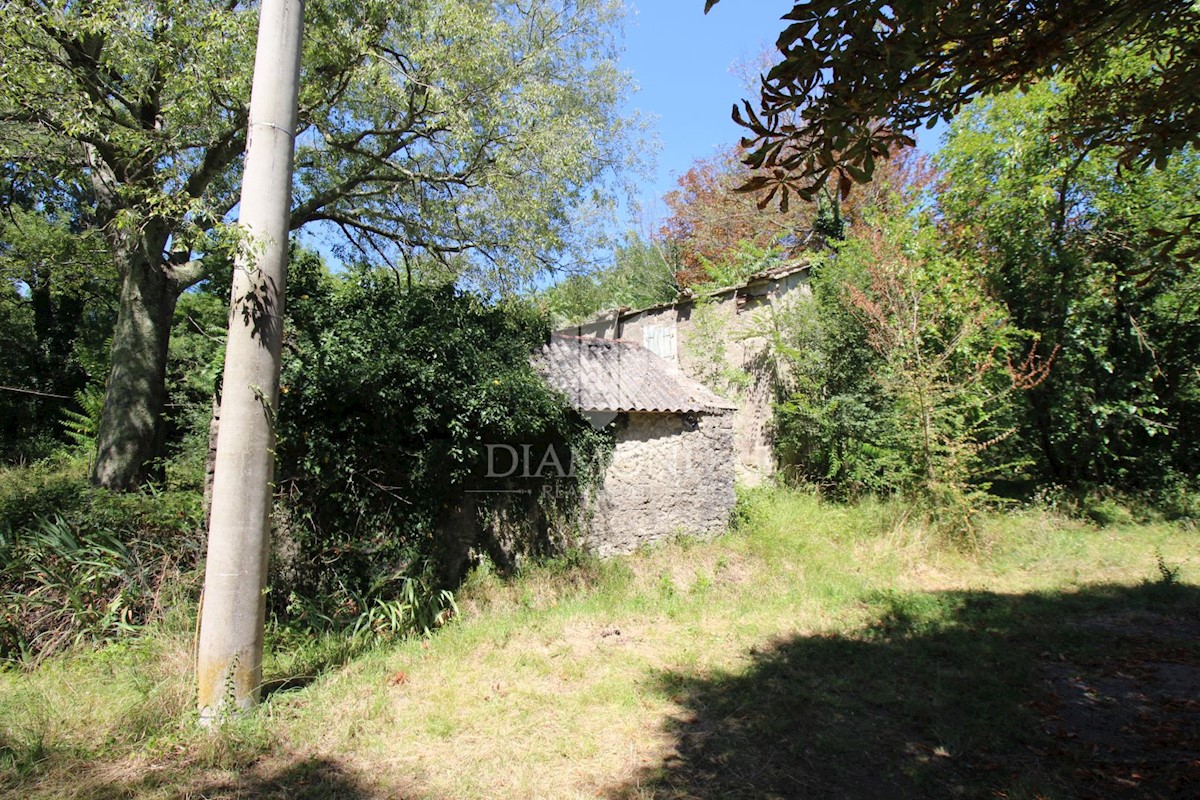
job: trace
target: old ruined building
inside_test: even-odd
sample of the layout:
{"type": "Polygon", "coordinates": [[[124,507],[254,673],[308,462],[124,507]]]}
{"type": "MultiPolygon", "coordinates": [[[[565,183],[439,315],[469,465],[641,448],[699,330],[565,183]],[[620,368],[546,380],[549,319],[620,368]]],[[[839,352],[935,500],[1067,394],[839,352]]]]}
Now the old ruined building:
{"type": "Polygon", "coordinates": [[[775,382],[771,369],[768,334],[774,312],[787,303],[809,297],[808,262],[793,261],[754,274],[742,283],[699,296],[682,297],[672,302],[635,310],[626,308],[610,310],[580,324],[561,329],[559,334],[640,344],[671,365],[721,395],[734,399],[738,408],[732,413],[733,457],[737,480],[753,486],[775,472],[772,427],[772,406],[775,382]]]}
{"type": "Polygon", "coordinates": [[[791,263],[755,274],[739,285],[638,310],[617,309],[557,332],[533,361],[548,384],[562,392],[571,406],[594,426],[612,436],[612,449],[601,478],[571,510],[547,506],[545,493],[531,490],[525,473],[540,473],[544,462],[554,467],[566,459],[547,462],[542,448],[526,455],[514,446],[494,445],[499,475],[468,494],[449,514],[444,533],[448,547],[458,554],[449,561],[453,572],[475,552],[486,552],[497,564],[513,566],[529,553],[560,551],[563,547],[583,546],[602,555],[629,552],[643,545],[681,535],[708,537],[726,529],[735,503],[734,482],[754,485],[774,472],[771,420],[776,378],[771,369],[768,332],[776,309],[809,296],[807,264],[791,263]]]}
{"type": "Polygon", "coordinates": [[[547,382],[566,395],[569,403],[597,429],[612,432],[613,447],[600,487],[587,501],[581,520],[587,546],[601,555],[628,552],[640,546],[676,535],[713,535],[725,529],[735,501],[732,419],[736,406],[680,372],[675,366],[636,342],[555,334],[544,350],[538,366],[547,382]]]}

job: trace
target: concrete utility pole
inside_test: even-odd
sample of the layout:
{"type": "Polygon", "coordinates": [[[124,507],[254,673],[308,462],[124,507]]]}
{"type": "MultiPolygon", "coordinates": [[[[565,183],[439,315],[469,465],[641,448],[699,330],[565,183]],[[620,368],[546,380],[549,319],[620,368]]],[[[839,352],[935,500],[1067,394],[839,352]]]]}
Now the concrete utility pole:
{"type": "Polygon", "coordinates": [[[225,715],[251,707],[258,701],[261,682],[266,579],[275,452],[274,418],[278,404],[279,373],[304,4],[304,0],[262,0],[249,117],[249,131],[239,218],[246,239],[235,264],[209,529],[209,539],[197,661],[198,701],[202,724],[209,724],[225,715]]]}

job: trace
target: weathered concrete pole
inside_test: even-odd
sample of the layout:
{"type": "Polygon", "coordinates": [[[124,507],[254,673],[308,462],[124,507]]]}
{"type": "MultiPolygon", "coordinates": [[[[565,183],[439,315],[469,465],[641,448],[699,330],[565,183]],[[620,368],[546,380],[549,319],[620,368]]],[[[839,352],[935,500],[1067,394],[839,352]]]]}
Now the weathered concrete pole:
{"type": "Polygon", "coordinates": [[[262,0],[249,117],[249,131],[239,217],[245,241],[235,261],[214,480],[197,663],[198,701],[202,725],[257,703],[261,681],[266,578],[275,452],[274,418],[277,407],[301,45],[303,29],[304,0],[262,0]]]}

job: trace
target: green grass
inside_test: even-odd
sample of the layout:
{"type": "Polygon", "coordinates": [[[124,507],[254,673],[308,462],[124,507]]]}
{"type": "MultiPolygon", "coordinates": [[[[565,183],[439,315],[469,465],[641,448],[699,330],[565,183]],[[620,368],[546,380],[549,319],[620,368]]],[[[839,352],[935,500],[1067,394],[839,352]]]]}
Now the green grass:
{"type": "MultiPolygon", "coordinates": [[[[461,617],[432,637],[355,651],[336,639],[278,639],[265,671],[275,690],[255,715],[214,734],[195,730],[189,677],[191,633],[184,624],[164,625],[137,642],[51,659],[34,671],[0,673],[0,788],[9,797],[624,797],[1034,797],[1122,796],[1101,780],[1130,778],[1092,767],[1092,750],[1048,730],[1044,709],[1065,677],[1098,685],[1135,656],[1200,667],[1195,637],[1161,644],[1159,634],[1200,624],[1194,530],[1168,523],[1097,526],[1033,509],[988,517],[968,550],[945,542],[896,504],[825,505],[808,494],[764,491],[751,495],[740,528],[711,542],[679,540],[629,557],[604,561],[578,556],[534,567],[510,581],[480,569],[457,594],[461,617]]],[[[1142,778],[1142,788],[1184,778],[1163,768],[1142,778]]]]}

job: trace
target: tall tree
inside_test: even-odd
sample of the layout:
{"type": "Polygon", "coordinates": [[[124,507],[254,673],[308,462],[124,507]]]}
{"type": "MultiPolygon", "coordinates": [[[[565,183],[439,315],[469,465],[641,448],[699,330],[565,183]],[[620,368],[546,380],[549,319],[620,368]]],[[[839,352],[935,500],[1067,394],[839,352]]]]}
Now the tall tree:
{"type": "MultiPolygon", "coordinates": [[[[614,35],[622,10],[619,0],[419,0],[401,5],[385,0],[315,0],[309,6],[300,101],[292,229],[315,223],[342,238],[348,248],[393,261],[430,257],[488,286],[519,280],[588,246],[589,226],[571,224],[582,208],[606,202],[612,170],[627,161],[633,127],[616,114],[627,80],[615,67],[614,35]]],[[[96,218],[120,276],[120,303],[93,480],[110,488],[129,488],[144,478],[161,436],[164,372],[172,311],[180,294],[205,276],[209,257],[227,252],[237,241],[230,222],[244,147],[256,2],[189,0],[95,0],[21,0],[0,5],[0,160],[21,168],[70,171],[89,180],[96,199],[96,218]],[[28,158],[33,139],[54,142],[55,164],[28,158]]]]}
{"type": "Polygon", "coordinates": [[[33,459],[56,438],[59,419],[71,398],[95,378],[102,378],[115,309],[114,277],[104,240],[92,226],[90,193],[86,185],[50,170],[37,168],[33,163],[53,164],[55,143],[37,139],[29,142],[30,152],[0,166],[0,299],[5,322],[0,328],[2,340],[0,363],[0,405],[0,458],[33,459]]]}
{"type": "Polygon", "coordinates": [[[750,245],[758,249],[776,248],[796,252],[808,245],[812,239],[816,208],[814,204],[802,203],[791,207],[787,213],[763,212],[753,197],[735,191],[754,174],[739,161],[739,150],[732,148],[713,157],[699,159],[677,179],[676,187],[663,197],[670,212],[663,222],[660,235],[672,245],[680,260],[680,281],[685,284],[699,283],[709,280],[706,267],[734,260],[740,247],[750,245]]]}
{"type": "Polygon", "coordinates": [[[675,299],[680,289],[676,279],[678,263],[669,245],[653,239],[648,240],[633,231],[627,233],[625,241],[614,249],[612,265],[587,273],[570,275],[541,293],[540,301],[556,324],[581,322],[600,310],[620,307],[639,308],[675,299]]]}
{"type": "Polygon", "coordinates": [[[755,185],[769,173],[749,168],[740,159],[744,151],[732,148],[714,157],[698,159],[677,181],[677,187],[663,196],[670,213],[663,221],[660,234],[679,261],[679,279],[684,285],[717,279],[723,268],[745,258],[746,252],[775,250],[791,256],[818,249],[844,235],[847,226],[859,218],[865,209],[886,202],[890,193],[903,187],[917,191],[932,179],[926,162],[909,147],[881,166],[869,184],[845,198],[826,189],[815,195],[813,201],[781,205],[780,209],[770,208],[769,200],[761,200],[740,190],[744,184],[755,185]]]}
{"type": "Polygon", "coordinates": [[[1055,131],[1054,121],[1064,106],[1079,103],[1078,86],[1056,81],[976,101],[957,118],[937,159],[946,174],[938,202],[948,240],[958,252],[976,264],[992,295],[1004,303],[1009,320],[1040,338],[1043,353],[1057,347],[1061,352],[1047,381],[1025,394],[1020,436],[1008,443],[1036,465],[1036,478],[1066,485],[1093,484],[1157,490],[1172,476],[1196,475],[1200,442],[1190,421],[1200,412],[1200,381],[1194,366],[1200,357],[1200,276],[1196,271],[1195,241],[1185,237],[1165,252],[1155,229],[1179,228],[1181,217],[1200,216],[1200,154],[1189,148],[1177,153],[1163,169],[1118,169],[1122,153],[1116,148],[1079,149],[1055,131]]]}
{"type": "MultiPolygon", "coordinates": [[[[1081,146],[1116,146],[1122,162],[1157,162],[1186,145],[1200,141],[1200,73],[1193,67],[1200,58],[1200,6],[1190,0],[1029,0],[1000,3],[909,0],[796,0],[776,44],[782,58],[763,78],[758,109],[746,101],[744,117],[735,105],[734,118],[747,129],[747,164],[770,171],[746,186],[786,200],[791,191],[810,198],[832,175],[844,193],[854,182],[868,181],[875,166],[899,144],[911,144],[916,127],[948,120],[975,96],[1021,86],[1053,74],[1078,81],[1081,103],[1065,111],[1059,127],[1081,146]]],[[[706,14],[720,0],[705,0],[706,14]]]]}
{"type": "Polygon", "coordinates": [[[100,377],[108,358],[104,351],[112,325],[115,302],[111,266],[100,235],[75,229],[71,214],[44,206],[38,210],[12,205],[0,219],[0,314],[5,320],[0,326],[0,449],[0,458],[28,459],[57,437],[62,410],[70,406],[70,398],[100,377]]]}

